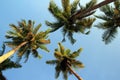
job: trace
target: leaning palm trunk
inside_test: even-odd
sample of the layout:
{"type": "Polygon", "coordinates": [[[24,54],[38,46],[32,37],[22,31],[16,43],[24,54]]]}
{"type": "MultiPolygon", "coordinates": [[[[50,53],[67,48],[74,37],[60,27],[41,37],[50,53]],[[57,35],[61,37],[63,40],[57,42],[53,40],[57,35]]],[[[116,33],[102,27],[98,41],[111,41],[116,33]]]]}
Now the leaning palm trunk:
{"type": "Polygon", "coordinates": [[[22,43],[18,46],[5,54],[4,55],[0,57],[0,63],[1,63],[10,57],[21,47],[27,43],[28,42],[24,42],[22,43]]]}
{"type": "Polygon", "coordinates": [[[83,80],[78,74],[74,72],[74,70],[69,66],[71,65],[67,64],[68,68],[69,68],[70,72],[76,76],[78,80],[83,80]]]}
{"type": "Polygon", "coordinates": [[[108,4],[117,0],[106,0],[88,9],[81,12],[81,10],[80,10],[76,13],[72,15],[70,19],[72,20],[76,20],[74,19],[78,18],[80,19],[83,18],[83,16],[84,16],[88,13],[94,11],[96,9],[108,4]]]}

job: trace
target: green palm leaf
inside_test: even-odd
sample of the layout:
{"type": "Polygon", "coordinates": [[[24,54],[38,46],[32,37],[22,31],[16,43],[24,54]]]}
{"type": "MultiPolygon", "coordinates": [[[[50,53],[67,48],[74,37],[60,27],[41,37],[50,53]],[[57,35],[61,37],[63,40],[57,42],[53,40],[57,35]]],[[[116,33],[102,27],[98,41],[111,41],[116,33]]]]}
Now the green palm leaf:
{"type": "Polygon", "coordinates": [[[116,36],[117,32],[117,28],[109,28],[111,29],[107,29],[104,33],[102,37],[103,37],[103,42],[104,40],[106,45],[107,44],[111,42],[116,36]]]}
{"type": "Polygon", "coordinates": [[[112,17],[114,13],[114,12],[111,6],[107,5],[104,6],[99,9],[106,14],[105,15],[109,16],[107,17],[112,17]]]}
{"type": "Polygon", "coordinates": [[[75,13],[77,9],[77,5],[78,5],[80,0],[74,0],[72,4],[71,5],[71,14],[75,13]]]}
{"type": "Polygon", "coordinates": [[[73,53],[69,55],[70,58],[74,58],[78,57],[80,53],[82,50],[82,48],[78,49],[78,50],[73,52],[73,53]]]}
{"type": "Polygon", "coordinates": [[[39,24],[34,28],[33,33],[33,34],[37,34],[37,33],[41,26],[41,24],[39,24]]]}
{"type": "Polygon", "coordinates": [[[59,62],[57,61],[59,60],[50,60],[45,62],[48,64],[52,64],[53,65],[59,62]]]}
{"type": "Polygon", "coordinates": [[[39,45],[40,48],[48,52],[50,51],[46,48],[46,46],[45,45],[39,45]]]}

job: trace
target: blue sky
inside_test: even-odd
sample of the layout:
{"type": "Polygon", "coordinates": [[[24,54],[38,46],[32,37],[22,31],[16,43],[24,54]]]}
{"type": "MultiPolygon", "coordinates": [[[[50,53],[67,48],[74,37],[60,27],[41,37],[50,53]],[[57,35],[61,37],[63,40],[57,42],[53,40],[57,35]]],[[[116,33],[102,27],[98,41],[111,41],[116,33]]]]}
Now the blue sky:
{"type": "MultiPolygon", "coordinates": [[[[67,48],[69,48],[73,51],[74,51],[81,47],[83,48],[83,51],[82,51],[80,56],[77,59],[83,62],[85,66],[85,68],[78,70],[75,71],[85,80],[120,80],[120,75],[119,77],[120,71],[120,55],[119,51],[120,47],[120,43],[118,43],[120,38],[119,33],[118,34],[111,44],[107,45],[104,44],[104,42],[102,42],[101,36],[103,31],[96,28],[92,28],[90,35],[75,34],[74,37],[78,41],[73,45],[72,46],[68,40],[62,44],[67,48]]],[[[13,23],[17,25],[17,21],[19,21],[23,19],[29,20],[30,19],[36,21],[36,26],[38,23],[42,23],[42,30],[46,30],[48,28],[45,24],[44,21],[47,20],[51,21],[55,21],[55,20],[49,12],[48,10],[49,0],[42,0],[44,1],[36,0],[1,0],[0,3],[0,28],[0,44],[2,44],[2,42],[6,41],[5,37],[6,31],[8,31],[10,29],[9,24],[13,23]]],[[[5,71],[3,73],[6,77],[9,80],[55,80],[54,75],[55,73],[54,66],[48,65],[45,63],[47,59],[48,60],[54,59],[53,54],[54,49],[58,47],[57,44],[59,42],[62,40],[62,36],[60,32],[61,31],[59,31],[52,33],[49,37],[51,40],[51,44],[48,45],[48,49],[50,49],[50,53],[47,53],[41,50],[39,50],[39,52],[43,57],[41,60],[33,58],[32,55],[29,59],[27,63],[24,63],[24,57],[23,59],[20,63],[24,66],[22,68],[18,69],[13,69],[5,71]]],[[[72,75],[70,75],[68,80],[78,80],[72,75]]],[[[62,4],[60,2],[60,0],[55,0],[55,1],[58,5],[62,4]]],[[[63,80],[61,75],[57,80],[63,80]]],[[[84,0],[80,0],[82,1],[80,2],[84,4],[84,0]]],[[[96,21],[96,23],[98,22],[100,21],[96,21]]],[[[6,50],[6,51],[7,52],[9,49],[6,50]]],[[[90,0],[85,0],[88,1],[90,0]]]]}

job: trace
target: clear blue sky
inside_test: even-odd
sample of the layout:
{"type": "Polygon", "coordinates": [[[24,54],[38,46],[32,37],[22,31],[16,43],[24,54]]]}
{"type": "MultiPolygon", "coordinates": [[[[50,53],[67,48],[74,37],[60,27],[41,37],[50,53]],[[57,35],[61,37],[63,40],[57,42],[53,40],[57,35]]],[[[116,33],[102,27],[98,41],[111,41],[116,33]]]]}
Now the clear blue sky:
{"type": "MultiPolygon", "coordinates": [[[[67,48],[69,48],[73,51],[76,50],[81,47],[83,48],[83,51],[78,59],[79,60],[80,60],[84,63],[85,67],[85,68],[78,70],[75,71],[85,80],[120,80],[120,52],[119,54],[120,48],[120,43],[118,43],[120,38],[119,33],[117,36],[111,44],[107,45],[105,45],[102,41],[101,36],[103,31],[95,28],[94,27],[91,31],[90,35],[86,36],[81,34],[75,34],[75,36],[74,36],[77,40],[77,42],[73,45],[72,46],[68,40],[66,40],[68,41],[62,44],[67,48]]],[[[17,21],[19,21],[22,19],[26,19],[26,20],[30,19],[36,21],[36,24],[41,23],[42,23],[42,30],[44,30],[48,28],[45,24],[44,22],[45,20],[54,21],[54,19],[47,9],[48,8],[49,0],[1,0],[0,3],[0,31],[0,44],[2,44],[2,42],[6,40],[4,36],[5,36],[6,31],[7,31],[10,29],[9,24],[12,23],[17,24],[17,21]]],[[[55,73],[54,66],[48,65],[45,63],[47,59],[48,60],[54,59],[53,54],[54,49],[57,48],[57,43],[61,41],[62,37],[60,31],[58,31],[51,34],[50,33],[51,44],[47,47],[52,51],[49,53],[47,53],[41,50],[39,50],[39,52],[43,57],[41,60],[33,58],[32,55],[29,59],[27,63],[24,63],[24,61],[20,61],[23,66],[22,68],[18,69],[13,69],[5,71],[3,73],[6,77],[9,80],[55,80],[54,75],[55,73]]],[[[68,80],[78,80],[72,75],[70,75],[68,80]]],[[[60,2],[60,0],[55,0],[55,1],[58,5],[62,4],[60,2]]],[[[63,80],[61,75],[58,79],[59,80],[63,80]]],[[[81,4],[82,3],[85,1],[83,0],[81,0],[81,4]]],[[[85,0],[87,1],[89,1],[90,0],[85,0]]],[[[97,20],[96,23],[98,22],[97,20]]],[[[6,52],[8,51],[7,49],[6,52]]]]}

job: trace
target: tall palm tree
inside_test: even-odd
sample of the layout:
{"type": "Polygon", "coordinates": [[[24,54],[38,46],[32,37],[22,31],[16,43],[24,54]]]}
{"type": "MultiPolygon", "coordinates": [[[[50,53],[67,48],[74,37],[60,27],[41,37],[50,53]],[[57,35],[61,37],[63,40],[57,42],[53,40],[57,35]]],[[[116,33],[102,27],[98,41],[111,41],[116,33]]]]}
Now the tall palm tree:
{"type": "MultiPolygon", "coordinates": [[[[87,34],[91,31],[88,30],[91,28],[92,24],[95,20],[95,18],[91,17],[87,17],[91,15],[96,11],[92,11],[83,16],[81,17],[83,18],[78,18],[74,19],[74,22],[73,19],[72,17],[71,19],[72,15],[73,15],[78,12],[78,8],[79,0],[74,0],[73,3],[70,3],[70,0],[61,0],[62,2],[62,8],[64,9],[61,9],[57,6],[53,0],[51,0],[49,6],[49,8],[48,8],[52,15],[56,18],[56,22],[52,22],[46,21],[46,24],[52,28],[51,32],[53,32],[61,28],[62,28],[63,37],[64,37],[62,41],[65,41],[65,36],[67,35],[71,42],[71,43],[75,43],[76,40],[73,37],[73,33],[77,33],[79,32],[83,34],[87,34]]],[[[81,12],[85,11],[85,10],[90,8],[96,4],[96,0],[91,0],[90,2],[85,5],[87,6],[81,6],[80,4],[80,10],[81,12]]]]}
{"type": "MultiPolygon", "coordinates": [[[[5,76],[3,75],[2,71],[13,68],[20,68],[22,66],[20,64],[16,63],[15,63],[8,58],[9,59],[7,59],[2,63],[0,65],[0,80],[6,80],[5,76]]],[[[3,43],[2,49],[4,50],[0,51],[0,55],[1,57],[4,53],[5,49],[5,45],[3,43]]]]}
{"type": "Polygon", "coordinates": [[[68,76],[68,73],[73,74],[79,79],[77,80],[82,80],[82,78],[77,74],[76,74],[72,68],[82,68],[85,66],[82,64],[83,63],[77,60],[76,61],[76,57],[78,57],[80,52],[81,52],[82,48],[78,49],[78,50],[71,53],[70,49],[65,49],[64,46],[61,45],[61,43],[59,43],[59,48],[55,49],[54,55],[56,59],[57,60],[50,60],[45,62],[48,64],[52,64],[56,65],[55,70],[56,70],[55,77],[56,78],[58,78],[61,71],[63,74],[63,76],[65,80],[67,80],[68,76]]]}
{"type": "Polygon", "coordinates": [[[30,20],[27,22],[24,20],[23,19],[20,23],[19,21],[17,26],[13,24],[10,24],[10,25],[12,29],[13,30],[8,31],[6,37],[8,39],[10,39],[10,41],[7,41],[5,42],[6,44],[7,45],[12,48],[13,48],[12,50],[0,57],[0,63],[1,63],[12,55],[17,51],[17,54],[20,59],[21,59],[24,54],[26,58],[26,62],[28,58],[30,53],[32,53],[34,57],[38,57],[39,58],[41,57],[38,53],[37,49],[40,48],[48,52],[50,51],[46,48],[46,46],[45,45],[50,43],[50,40],[46,38],[48,38],[49,31],[50,31],[49,29],[45,31],[42,31],[38,32],[41,26],[41,24],[38,24],[35,28],[34,26],[35,22],[30,20]]]}
{"type": "Polygon", "coordinates": [[[104,42],[107,44],[109,43],[115,38],[118,31],[117,31],[120,26],[120,0],[116,0],[114,3],[114,7],[109,5],[104,6],[99,9],[105,14],[99,16],[95,16],[98,18],[103,20],[104,21],[96,25],[97,27],[102,29],[105,30],[105,31],[102,37],[104,42]]]}

